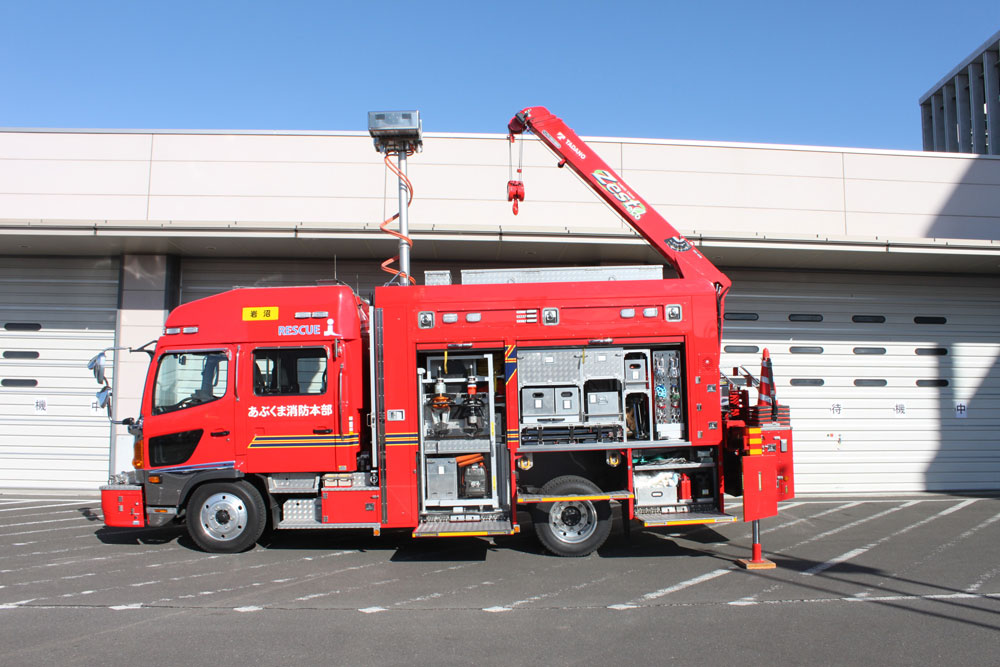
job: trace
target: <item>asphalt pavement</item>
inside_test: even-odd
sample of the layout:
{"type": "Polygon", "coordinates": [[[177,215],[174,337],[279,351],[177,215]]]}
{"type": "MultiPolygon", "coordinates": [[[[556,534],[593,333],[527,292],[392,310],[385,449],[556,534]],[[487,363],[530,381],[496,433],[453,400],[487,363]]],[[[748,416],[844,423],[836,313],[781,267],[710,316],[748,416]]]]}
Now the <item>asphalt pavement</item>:
{"type": "Polygon", "coordinates": [[[0,665],[210,664],[456,665],[672,663],[753,665],[854,664],[906,665],[942,663],[996,664],[1000,643],[1000,497],[938,496],[806,498],[783,504],[779,516],[762,522],[763,553],[778,567],[748,572],[734,563],[750,553],[750,524],[634,531],[627,538],[618,525],[600,552],[578,560],[544,555],[525,515],[522,534],[503,538],[411,538],[407,532],[333,531],[283,531],[243,554],[216,555],[199,552],[180,526],[138,530],[104,528],[97,497],[0,492],[0,665]]]}

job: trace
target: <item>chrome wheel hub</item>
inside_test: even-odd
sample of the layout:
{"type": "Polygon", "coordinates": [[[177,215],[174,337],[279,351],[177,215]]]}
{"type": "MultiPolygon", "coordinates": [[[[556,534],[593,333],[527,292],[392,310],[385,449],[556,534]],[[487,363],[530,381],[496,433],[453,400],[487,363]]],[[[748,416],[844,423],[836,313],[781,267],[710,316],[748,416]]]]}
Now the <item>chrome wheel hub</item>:
{"type": "Polygon", "coordinates": [[[221,541],[228,541],[239,537],[247,527],[248,514],[245,504],[242,499],[232,493],[216,493],[206,499],[199,509],[199,520],[208,535],[213,539],[221,541]]]}
{"type": "Polygon", "coordinates": [[[589,501],[554,502],[549,511],[549,522],[555,536],[560,540],[567,543],[578,543],[587,540],[597,529],[597,516],[593,504],[589,501]]]}

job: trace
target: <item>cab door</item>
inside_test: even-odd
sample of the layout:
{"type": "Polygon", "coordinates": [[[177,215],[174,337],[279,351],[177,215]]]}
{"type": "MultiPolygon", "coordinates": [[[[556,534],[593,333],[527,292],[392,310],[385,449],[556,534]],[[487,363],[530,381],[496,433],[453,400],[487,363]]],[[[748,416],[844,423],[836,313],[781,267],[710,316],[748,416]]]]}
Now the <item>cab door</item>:
{"type": "Polygon", "coordinates": [[[242,424],[239,441],[245,446],[246,472],[323,472],[355,469],[338,455],[338,449],[351,447],[350,436],[343,434],[339,422],[339,361],[334,359],[331,345],[316,344],[312,345],[261,345],[241,351],[239,420],[242,424]]]}
{"type": "Polygon", "coordinates": [[[145,390],[144,406],[148,406],[148,413],[144,410],[142,431],[145,442],[145,468],[180,468],[192,466],[234,466],[233,442],[235,399],[234,382],[235,356],[233,348],[216,349],[188,350],[165,350],[160,352],[153,365],[155,372],[145,390]]]}

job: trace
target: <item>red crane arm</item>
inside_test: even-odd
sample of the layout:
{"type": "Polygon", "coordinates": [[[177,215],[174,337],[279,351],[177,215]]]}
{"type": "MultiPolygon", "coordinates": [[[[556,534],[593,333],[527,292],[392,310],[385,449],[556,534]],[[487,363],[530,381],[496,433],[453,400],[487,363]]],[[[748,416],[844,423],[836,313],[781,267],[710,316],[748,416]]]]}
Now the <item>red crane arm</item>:
{"type": "Polygon", "coordinates": [[[509,123],[510,137],[531,130],[560,160],[560,166],[567,165],[578,175],[634,229],[663,256],[682,278],[706,280],[714,285],[721,298],[728,290],[732,282],[647,202],[639,195],[560,119],[543,107],[528,107],[516,114],[509,123]]]}

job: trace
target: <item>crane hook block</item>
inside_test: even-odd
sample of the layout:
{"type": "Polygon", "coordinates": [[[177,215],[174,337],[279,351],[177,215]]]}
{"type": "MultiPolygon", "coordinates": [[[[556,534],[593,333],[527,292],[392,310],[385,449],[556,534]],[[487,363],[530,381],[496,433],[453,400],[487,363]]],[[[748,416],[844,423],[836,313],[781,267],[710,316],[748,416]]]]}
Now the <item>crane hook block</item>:
{"type": "Polygon", "coordinates": [[[509,181],[507,186],[508,200],[513,202],[513,211],[514,215],[518,215],[518,202],[524,200],[524,185],[522,181],[512,180],[509,181]]]}

